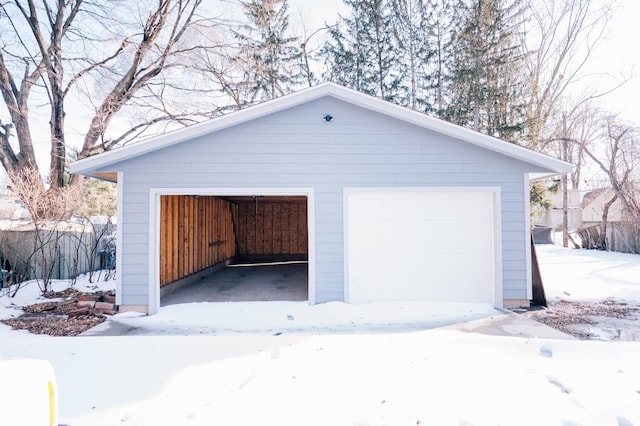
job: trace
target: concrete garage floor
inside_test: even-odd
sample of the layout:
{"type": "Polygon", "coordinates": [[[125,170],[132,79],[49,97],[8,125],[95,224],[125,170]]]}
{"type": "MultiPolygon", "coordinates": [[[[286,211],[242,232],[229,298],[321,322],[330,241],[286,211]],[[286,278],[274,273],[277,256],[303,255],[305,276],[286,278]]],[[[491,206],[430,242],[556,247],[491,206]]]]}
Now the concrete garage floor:
{"type": "Polygon", "coordinates": [[[252,301],[308,301],[308,266],[306,262],[289,262],[283,263],[248,265],[232,265],[203,278],[199,281],[179,289],[161,297],[161,306],[184,303],[199,302],[229,302],[252,301]]]}

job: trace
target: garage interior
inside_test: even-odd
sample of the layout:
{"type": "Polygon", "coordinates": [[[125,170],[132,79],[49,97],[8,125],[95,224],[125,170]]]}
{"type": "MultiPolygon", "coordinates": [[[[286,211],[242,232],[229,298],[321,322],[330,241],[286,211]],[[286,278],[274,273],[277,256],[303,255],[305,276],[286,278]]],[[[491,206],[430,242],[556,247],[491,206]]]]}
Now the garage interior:
{"type": "Polygon", "coordinates": [[[159,276],[160,282],[161,306],[178,303],[207,302],[290,300],[308,300],[308,249],[307,196],[253,196],[161,195],[160,200],[159,276]]]}

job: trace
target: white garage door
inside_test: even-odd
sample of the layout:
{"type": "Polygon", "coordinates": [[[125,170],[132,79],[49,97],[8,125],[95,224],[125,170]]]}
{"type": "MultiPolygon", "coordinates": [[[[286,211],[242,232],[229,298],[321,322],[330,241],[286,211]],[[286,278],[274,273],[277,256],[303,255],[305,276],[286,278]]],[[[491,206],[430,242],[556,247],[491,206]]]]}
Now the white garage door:
{"type": "Polygon", "coordinates": [[[443,302],[467,302],[494,303],[495,278],[494,233],[494,193],[487,191],[383,191],[346,192],[346,273],[348,302],[355,303],[389,300],[421,300],[443,302]]]}

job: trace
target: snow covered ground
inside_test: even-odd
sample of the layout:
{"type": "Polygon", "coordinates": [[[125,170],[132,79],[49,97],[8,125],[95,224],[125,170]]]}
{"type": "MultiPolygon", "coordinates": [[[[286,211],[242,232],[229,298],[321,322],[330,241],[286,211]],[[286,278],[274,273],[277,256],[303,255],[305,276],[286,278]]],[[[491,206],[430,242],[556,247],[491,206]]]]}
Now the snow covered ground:
{"type": "Polygon", "coordinates": [[[591,301],[600,300],[612,297],[640,302],[640,255],[588,250],[566,249],[556,245],[546,244],[536,246],[536,251],[538,255],[546,293],[548,297],[565,299],[577,301],[591,301]]]}
{"type": "Polygon", "coordinates": [[[587,336],[591,339],[607,340],[640,341],[640,269],[638,263],[639,255],[604,252],[589,250],[569,250],[553,245],[539,245],[537,249],[547,298],[550,303],[550,309],[542,314],[550,315],[554,318],[564,317],[576,321],[574,325],[569,320],[567,329],[573,334],[587,336]],[[577,322],[580,317],[585,321],[577,322]]]}
{"type": "MultiPolygon", "coordinates": [[[[212,335],[201,304],[179,305],[152,317],[118,315],[115,319],[145,331],[144,335],[112,337],[62,337],[34,336],[0,325],[0,356],[47,358],[53,363],[59,381],[61,424],[82,425],[363,425],[640,425],[640,343],[488,335],[455,326],[428,328],[454,321],[501,315],[490,309],[457,305],[441,307],[436,317],[415,305],[379,304],[367,308],[334,303],[316,307],[276,302],[242,306],[212,335]],[[169,332],[179,322],[188,336],[169,332]]],[[[640,303],[640,256],[564,249],[554,246],[537,246],[547,296],[554,300],[595,301],[613,297],[634,304],[640,303]]],[[[0,297],[0,319],[18,313],[7,306],[7,297],[0,297]]],[[[27,288],[19,293],[16,302],[25,303],[34,297],[27,288]]],[[[11,384],[0,380],[1,392],[11,391],[11,384]]]]}

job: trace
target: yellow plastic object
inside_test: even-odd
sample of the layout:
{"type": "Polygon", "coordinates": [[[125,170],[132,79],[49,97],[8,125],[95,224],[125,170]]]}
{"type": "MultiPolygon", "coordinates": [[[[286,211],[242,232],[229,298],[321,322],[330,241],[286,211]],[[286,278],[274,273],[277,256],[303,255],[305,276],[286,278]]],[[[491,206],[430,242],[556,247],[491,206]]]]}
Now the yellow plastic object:
{"type": "Polygon", "coordinates": [[[49,422],[50,426],[55,426],[56,418],[56,412],[55,387],[53,381],[48,381],[49,403],[49,422]]]}
{"type": "Polygon", "coordinates": [[[50,426],[57,425],[59,412],[58,405],[58,396],[56,379],[54,370],[49,360],[41,359],[9,358],[0,357],[0,426],[50,426]]]}

